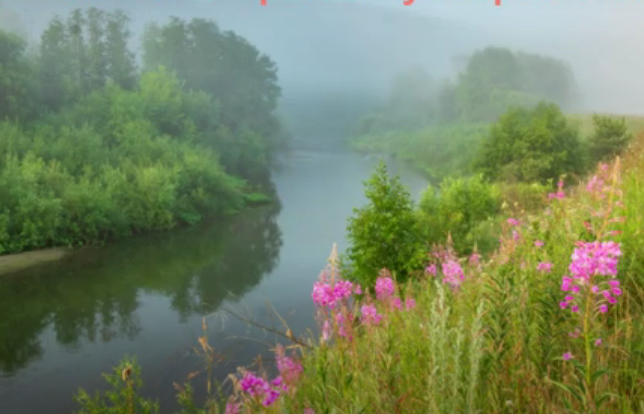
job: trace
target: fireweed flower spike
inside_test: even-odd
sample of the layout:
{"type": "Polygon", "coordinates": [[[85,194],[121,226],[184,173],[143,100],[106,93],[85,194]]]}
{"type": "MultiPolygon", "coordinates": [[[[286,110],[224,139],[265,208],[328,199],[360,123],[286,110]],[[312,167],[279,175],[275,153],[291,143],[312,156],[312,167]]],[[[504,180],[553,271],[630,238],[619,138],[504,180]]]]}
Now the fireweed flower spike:
{"type": "Polygon", "coordinates": [[[460,265],[456,260],[450,260],[442,264],[442,270],[444,275],[443,279],[443,283],[447,283],[453,288],[458,288],[464,279],[464,274],[462,269],[460,265]]]}
{"type": "Polygon", "coordinates": [[[432,276],[436,276],[437,272],[437,266],[434,264],[430,264],[426,269],[426,273],[430,274],[432,276]]]}
{"type": "Polygon", "coordinates": [[[552,268],[552,263],[546,262],[542,262],[537,265],[537,270],[542,272],[549,273],[551,272],[552,268]]]}
{"type": "Polygon", "coordinates": [[[371,325],[369,324],[377,325],[382,320],[383,316],[378,314],[375,306],[371,305],[363,305],[361,308],[361,322],[366,325],[371,325]]]}
{"type": "Polygon", "coordinates": [[[564,353],[562,357],[564,361],[567,361],[573,358],[572,354],[569,352],[565,353],[564,353]]]}
{"type": "Polygon", "coordinates": [[[377,279],[375,288],[376,294],[378,300],[383,300],[387,299],[393,295],[395,290],[393,280],[389,277],[382,277],[377,279]]]}
{"type": "Polygon", "coordinates": [[[540,240],[536,240],[534,243],[535,247],[539,248],[544,246],[544,242],[540,240]]]}
{"type": "Polygon", "coordinates": [[[225,413],[226,414],[239,414],[239,405],[236,403],[232,402],[228,402],[226,406],[225,413]]]}

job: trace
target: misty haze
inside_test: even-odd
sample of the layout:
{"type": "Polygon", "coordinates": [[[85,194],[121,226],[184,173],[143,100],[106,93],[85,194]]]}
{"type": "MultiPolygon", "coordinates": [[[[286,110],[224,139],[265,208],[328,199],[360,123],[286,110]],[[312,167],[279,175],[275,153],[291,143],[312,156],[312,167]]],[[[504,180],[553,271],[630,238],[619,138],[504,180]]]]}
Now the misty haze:
{"type": "Polygon", "coordinates": [[[502,0],[501,7],[490,1],[391,0],[257,0],[0,0],[0,413],[361,413],[642,412],[644,326],[636,322],[644,316],[644,169],[644,55],[644,2],[502,0]]]}

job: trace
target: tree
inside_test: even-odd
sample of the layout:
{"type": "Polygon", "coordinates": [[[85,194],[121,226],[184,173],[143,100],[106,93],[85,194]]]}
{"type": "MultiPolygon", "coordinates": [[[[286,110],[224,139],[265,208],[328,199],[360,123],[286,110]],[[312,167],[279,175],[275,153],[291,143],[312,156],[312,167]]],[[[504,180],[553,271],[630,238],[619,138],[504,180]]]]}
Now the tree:
{"type": "Polygon", "coordinates": [[[66,28],[61,19],[57,17],[52,20],[47,28],[41,36],[40,47],[40,52],[38,57],[39,87],[41,94],[40,100],[45,107],[54,110],[58,109],[64,104],[70,101],[72,96],[70,75],[71,71],[70,64],[68,44],[68,36],[66,28]]]}
{"type": "Polygon", "coordinates": [[[67,22],[67,31],[69,38],[69,50],[70,66],[71,70],[70,75],[73,85],[74,95],[81,97],[87,93],[87,71],[86,46],[85,42],[84,29],[86,21],[81,10],[76,8],[71,14],[67,22]]]}
{"type": "Polygon", "coordinates": [[[424,247],[417,234],[416,223],[411,197],[400,181],[398,177],[390,178],[385,164],[381,162],[369,181],[365,182],[365,193],[369,203],[364,207],[354,210],[354,215],[349,219],[348,230],[348,239],[351,244],[348,257],[353,268],[349,277],[366,286],[372,286],[383,267],[395,273],[401,281],[409,276],[411,270],[418,267],[424,257],[424,247]]]}
{"type": "Polygon", "coordinates": [[[568,107],[573,103],[577,96],[574,78],[569,68],[564,62],[548,57],[525,53],[514,53],[507,48],[489,47],[475,53],[469,60],[466,69],[460,76],[456,99],[462,116],[469,121],[496,121],[499,116],[512,106],[535,106],[541,101],[547,101],[568,107]]]}
{"type": "Polygon", "coordinates": [[[0,30],[0,121],[8,118],[21,120],[31,115],[33,111],[33,106],[32,67],[25,55],[26,42],[17,35],[0,30]]]}
{"type": "Polygon", "coordinates": [[[230,172],[245,176],[251,175],[261,167],[274,149],[281,145],[283,136],[280,124],[275,112],[281,91],[277,83],[277,71],[275,63],[267,56],[262,54],[243,38],[231,32],[222,32],[214,21],[202,19],[194,19],[188,23],[178,18],[173,18],[165,26],[151,25],[147,27],[143,37],[143,65],[146,72],[162,66],[176,73],[186,88],[207,92],[218,104],[217,133],[210,134],[209,141],[222,155],[222,161],[230,172]],[[236,143],[232,147],[231,140],[236,143]]]}
{"type": "Polygon", "coordinates": [[[88,33],[87,50],[87,85],[89,90],[95,90],[105,86],[107,75],[107,62],[105,38],[105,34],[106,16],[104,12],[95,8],[90,8],[87,12],[86,20],[88,33]]]}
{"type": "Polygon", "coordinates": [[[130,90],[135,87],[137,75],[134,54],[128,49],[128,41],[131,33],[128,27],[130,19],[123,11],[117,10],[107,15],[106,32],[105,51],[107,58],[107,72],[108,76],[111,80],[122,88],[130,90]]]}
{"type": "Polygon", "coordinates": [[[632,135],[628,130],[624,118],[615,119],[609,116],[593,115],[594,131],[589,140],[589,150],[592,162],[600,162],[618,155],[627,148],[632,139],[632,135]]]}
{"type": "Polygon", "coordinates": [[[492,127],[489,135],[481,147],[475,167],[488,178],[494,180],[500,179],[513,181],[546,183],[550,180],[556,180],[564,173],[580,173],[583,166],[578,130],[569,125],[564,115],[556,105],[541,103],[532,109],[513,107],[498,120],[492,127]]]}

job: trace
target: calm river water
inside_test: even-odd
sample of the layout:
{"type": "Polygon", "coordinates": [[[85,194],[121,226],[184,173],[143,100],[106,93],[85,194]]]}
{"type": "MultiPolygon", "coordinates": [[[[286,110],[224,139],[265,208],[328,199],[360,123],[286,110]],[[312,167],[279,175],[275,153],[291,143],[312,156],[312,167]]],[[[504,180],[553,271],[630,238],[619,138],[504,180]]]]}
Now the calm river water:
{"type": "MultiPolygon", "coordinates": [[[[91,392],[105,388],[101,373],[109,371],[125,355],[136,355],[143,370],[144,385],[143,394],[160,400],[164,414],[176,410],[174,382],[183,383],[188,374],[203,366],[193,352],[201,329],[202,316],[208,315],[208,336],[211,345],[226,358],[217,368],[217,376],[222,379],[240,365],[249,365],[258,354],[265,354],[277,338],[226,314],[222,309],[227,308],[266,325],[279,325],[268,303],[285,318],[295,334],[304,335],[308,329],[315,329],[314,310],[310,297],[312,285],[325,265],[333,243],[337,242],[340,251],[346,248],[345,227],[352,210],[365,202],[362,181],[368,179],[378,160],[354,154],[319,152],[295,152],[286,157],[281,168],[272,176],[279,203],[240,214],[223,223],[214,223],[194,228],[133,238],[104,247],[82,249],[64,260],[0,278],[0,414],[69,413],[78,409],[72,398],[81,386],[91,392]]],[[[390,172],[398,173],[416,199],[427,184],[421,176],[390,161],[390,172]]],[[[192,380],[198,398],[203,398],[205,383],[201,375],[192,380]]]]}

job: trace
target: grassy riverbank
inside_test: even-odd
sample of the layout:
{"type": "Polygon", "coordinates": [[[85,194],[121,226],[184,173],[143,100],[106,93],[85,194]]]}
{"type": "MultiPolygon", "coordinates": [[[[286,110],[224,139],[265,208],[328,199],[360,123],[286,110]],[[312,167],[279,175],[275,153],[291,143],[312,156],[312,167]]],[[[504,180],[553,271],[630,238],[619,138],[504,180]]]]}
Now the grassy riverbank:
{"type": "MultiPolygon", "coordinates": [[[[445,177],[459,175],[466,175],[472,172],[472,164],[480,148],[481,144],[490,128],[490,124],[484,123],[473,124],[460,123],[452,125],[432,126],[413,131],[390,131],[353,136],[348,141],[349,146],[353,149],[362,153],[381,153],[391,155],[407,163],[424,172],[434,181],[439,182],[445,177]]],[[[572,114],[566,116],[572,126],[579,131],[582,144],[587,142],[593,131],[593,120],[591,114],[572,114]]],[[[630,116],[606,115],[614,119],[623,118],[629,131],[634,134],[644,131],[644,116],[630,116]]]]}

